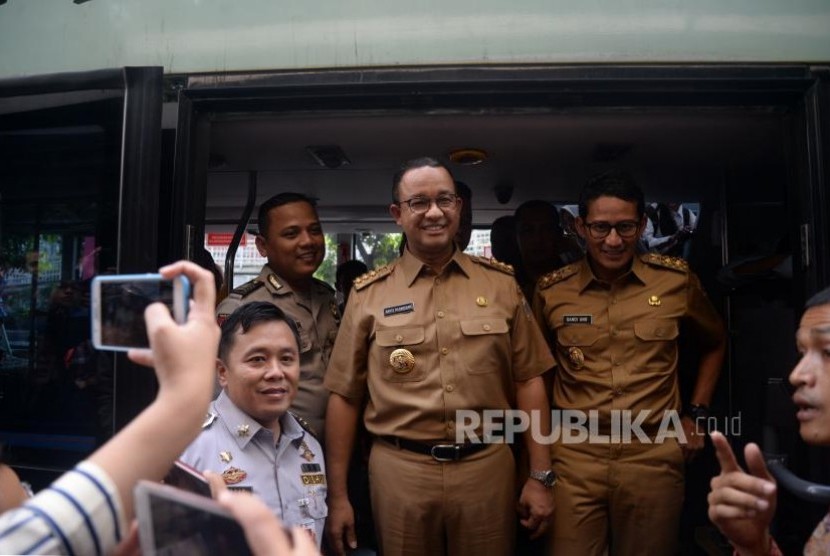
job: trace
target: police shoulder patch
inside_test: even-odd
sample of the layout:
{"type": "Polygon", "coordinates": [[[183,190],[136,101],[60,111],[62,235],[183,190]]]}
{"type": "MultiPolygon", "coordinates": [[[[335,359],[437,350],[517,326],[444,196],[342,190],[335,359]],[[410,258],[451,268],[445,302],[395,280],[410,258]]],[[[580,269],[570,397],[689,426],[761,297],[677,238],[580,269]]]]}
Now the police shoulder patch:
{"type": "Polygon", "coordinates": [[[260,281],[255,279],[245,283],[239,286],[232,291],[230,295],[238,296],[243,298],[249,295],[260,288],[264,286],[264,283],[260,281]]]}
{"type": "Polygon", "coordinates": [[[569,277],[575,275],[578,271],[580,267],[576,264],[571,264],[551,272],[541,277],[538,282],[538,287],[540,290],[545,289],[569,277]]]}
{"type": "Polygon", "coordinates": [[[318,438],[318,434],[316,430],[303,418],[298,415],[292,411],[287,412],[297,421],[304,430],[310,434],[316,439],[318,438]]]}
{"type": "Polygon", "coordinates": [[[370,284],[388,276],[392,271],[394,264],[388,264],[363,274],[355,279],[353,283],[354,290],[361,290],[370,284]]]}
{"type": "Polygon", "coordinates": [[[687,261],[681,258],[664,255],[657,253],[646,253],[640,259],[645,263],[652,265],[671,269],[676,271],[685,273],[689,272],[689,267],[687,261]]]}
{"type": "Polygon", "coordinates": [[[512,265],[498,261],[494,258],[489,258],[477,256],[471,256],[470,258],[475,262],[489,268],[494,269],[506,274],[513,276],[515,273],[512,265]]]}

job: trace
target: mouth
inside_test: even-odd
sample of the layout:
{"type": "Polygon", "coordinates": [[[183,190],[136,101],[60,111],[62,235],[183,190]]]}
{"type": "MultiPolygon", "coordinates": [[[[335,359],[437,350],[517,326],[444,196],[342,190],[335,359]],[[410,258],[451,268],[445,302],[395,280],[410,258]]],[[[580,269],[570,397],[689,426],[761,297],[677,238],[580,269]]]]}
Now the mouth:
{"type": "Polygon", "coordinates": [[[431,225],[427,225],[421,226],[421,229],[427,232],[440,232],[446,229],[446,225],[442,224],[429,224],[431,225]]]}
{"type": "Polygon", "coordinates": [[[271,387],[263,389],[259,392],[269,398],[274,399],[280,400],[286,397],[289,393],[289,389],[285,387],[271,387]]]}
{"type": "Polygon", "coordinates": [[[312,251],[314,252],[307,252],[299,254],[297,257],[299,260],[307,262],[315,262],[317,257],[317,252],[312,251]]]}
{"type": "Polygon", "coordinates": [[[799,421],[803,422],[811,420],[819,414],[820,408],[816,407],[803,397],[799,395],[793,396],[793,400],[798,409],[796,416],[799,421]]]}

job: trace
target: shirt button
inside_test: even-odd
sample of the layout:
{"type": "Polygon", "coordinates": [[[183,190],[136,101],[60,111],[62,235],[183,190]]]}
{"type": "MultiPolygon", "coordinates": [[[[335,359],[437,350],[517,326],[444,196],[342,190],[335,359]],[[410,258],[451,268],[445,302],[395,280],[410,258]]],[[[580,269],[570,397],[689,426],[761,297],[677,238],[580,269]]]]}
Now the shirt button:
{"type": "Polygon", "coordinates": [[[618,334],[618,330],[616,328],[612,328],[611,331],[611,336],[616,337],[618,334]]]}
{"type": "Polygon", "coordinates": [[[617,298],[615,297],[611,299],[611,303],[614,304],[618,303],[617,302],[617,298]]]}
{"type": "Polygon", "coordinates": [[[614,360],[613,365],[617,367],[621,366],[621,362],[619,361],[615,361],[614,360]]]}
{"type": "Polygon", "coordinates": [[[395,336],[395,341],[399,343],[402,342],[403,338],[403,336],[399,334],[395,336]]]}
{"type": "Polygon", "coordinates": [[[655,334],[658,338],[663,336],[663,329],[658,328],[658,329],[655,330],[655,334]]]}
{"type": "Polygon", "coordinates": [[[454,389],[454,385],[452,384],[448,384],[446,387],[446,391],[448,392],[452,392],[454,389]]]}
{"type": "Polygon", "coordinates": [[[615,397],[619,397],[623,395],[623,390],[619,388],[616,388],[613,393],[615,397]]]}
{"type": "Polygon", "coordinates": [[[443,355],[447,355],[449,351],[449,349],[445,347],[441,349],[441,354],[443,355]]]}
{"type": "Polygon", "coordinates": [[[439,311],[438,310],[437,315],[439,318],[444,318],[445,314],[443,311],[439,311]]]}
{"type": "Polygon", "coordinates": [[[489,324],[484,324],[482,328],[483,328],[484,331],[490,331],[491,329],[491,325],[489,324]]]}
{"type": "Polygon", "coordinates": [[[455,425],[454,421],[453,420],[449,420],[451,421],[448,421],[447,426],[448,429],[453,429],[455,425]]]}
{"type": "Polygon", "coordinates": [[[434,281],[435,284],[440,284],[441,280],[440,278],[436,278],[434,281]]]}

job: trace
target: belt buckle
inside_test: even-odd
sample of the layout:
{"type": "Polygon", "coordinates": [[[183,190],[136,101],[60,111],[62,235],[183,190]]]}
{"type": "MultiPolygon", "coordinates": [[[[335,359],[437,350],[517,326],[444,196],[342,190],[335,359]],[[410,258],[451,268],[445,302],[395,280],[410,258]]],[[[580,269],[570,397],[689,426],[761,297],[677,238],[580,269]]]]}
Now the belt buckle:
{"type": "Polygon", "coordinates": [[[437,462],[447,462],[458,461],[461,457],[461,446],[456,444],[440,444],[434,445],[430,448],[430,454],[437,462]],[[438,450],[443,450],[448,449],[453,450],[452,455],[450,457],[438,455],[438,450]]]}

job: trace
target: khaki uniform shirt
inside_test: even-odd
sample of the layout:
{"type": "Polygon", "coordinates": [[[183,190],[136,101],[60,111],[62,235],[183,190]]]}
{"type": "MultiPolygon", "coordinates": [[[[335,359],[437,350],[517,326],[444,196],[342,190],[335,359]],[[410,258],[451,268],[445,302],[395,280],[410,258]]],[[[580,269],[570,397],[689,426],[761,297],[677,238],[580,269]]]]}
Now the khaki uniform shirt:
{"type": "Polygon", "coordinates": [[[722,321],[702,289],[698,280],[683,260],[654,254],[634,258],[631,271],[610,285],[595,278],[586,258],[540,278],[533,302],[534,315],[547,331],[558,365],[553,388],[553,404],[557,409],[599,410],[600,424],[607,430],[611,410],[632,410],[632,418],[636,418],[640,410],[650,410],[649,417],[643,421],[643,431],[647,433],[660,425],[666,410],[680,410],[680,395],[677,376],[678,338],[681,323],[689,326],[704,349],[716,346],[725,336],[722,321]]]}
{"type": "Polygon", "coordinates": [[[222,475],[229,486],[251,491],[258,495],[271,510],[289,526],[299,526],[314,532],[319,548],[322,538],[327,509],[326,501],[327,491],[323,453],[319,442],[308,433],[290,412],[280,418],[281,434],[278,438],[235,405],[223,391],[212,404],[201,433],[179,458],[199,471],[209,470],[222,475]]]}
{"type": "Polygon", "coordinates": [[[540,375],[555,364],[509,266],[457,252],[440,274],[436,274],[407,251],[396,262],[358,278],[350,297],[326,376],[325,385],[333,392],[358,401],[368,392],[365,422],[367,429],[375,435],[392,435],[418,441],[455,439],[456,410],[508,409],[515,406],[515,381],[524,381],[540,375]],[[404,349],[412,356],[401,355],[404,349]]]}
{"type": "Polygon", "coordinates": [[[323,385],[323,379],[340,321],[340,315],[333,288],[315,278],[308,294],[296,292],[265,264],[257,278],[235,289],[217,308],[217,315],[220,323],[240,305],[256,301],[267,301],[273,303],[294,320],[300,334],[300,377],[297,395],[292,406],[293,411],[308,422],[318,436],[323,439],[325,413],[328,401],[328,391],[323,385]]]}

